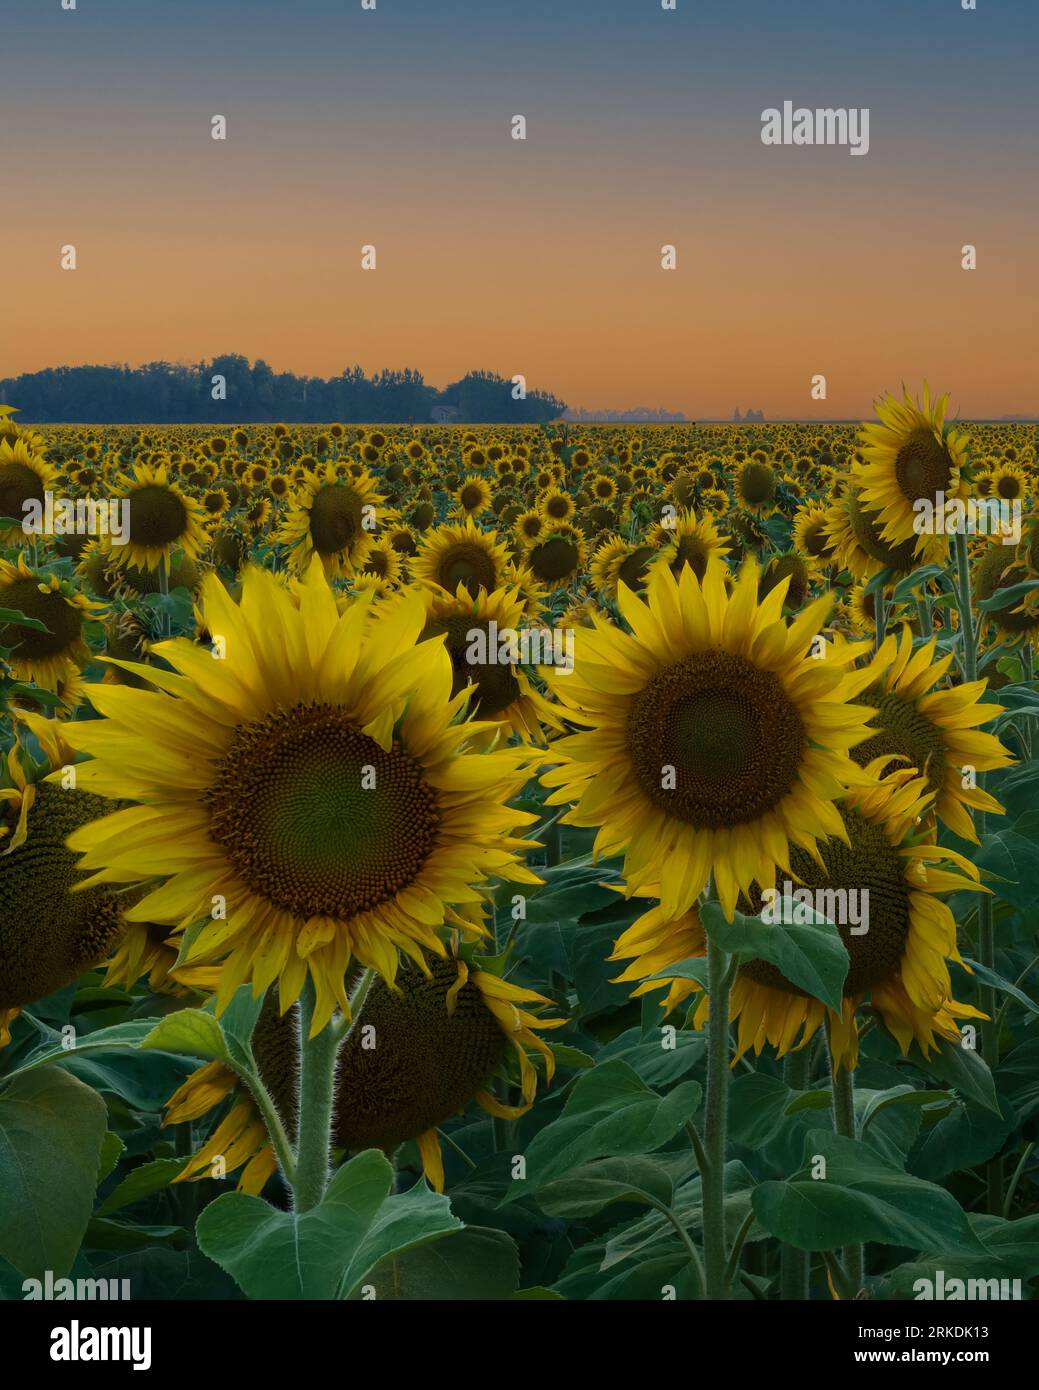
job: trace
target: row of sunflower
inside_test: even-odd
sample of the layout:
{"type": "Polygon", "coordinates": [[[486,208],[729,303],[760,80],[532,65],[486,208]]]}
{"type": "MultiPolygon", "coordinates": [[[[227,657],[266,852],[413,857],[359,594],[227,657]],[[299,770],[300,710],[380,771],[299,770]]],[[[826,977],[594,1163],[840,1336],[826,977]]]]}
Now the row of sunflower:
{"type": "MultiPolygon", "coordinates": [[[[146,1280],[157,1226],[176,1227],[187,1288],[281,1296],[242,1253],[257,1197],[296,1223],[385,1168],[384,1203],[408,1213],[412,1238],[359,1268],[350,1250],[320,1296],[449,1296],[423,1279],[419,1243],[491,1230],[486,1279],[572,1297],[831,1297],[898,1295],[908,1276],[893,1226],[856,1208],[854,1189],[879,1167],[914,1211],[952,1202],[925,1249],[1001,1273],[1025,1258],[1002,1227],[1028,1222],[1037,1196],[1026,1018],[1035,1011],[1029,866],[1036,857],[1033,646],[1039,622],[1034,430],[1018,425],[954,425],[927,392],[883,401],[867,426],[460,427],[246,426],[231,430],[19,426],[9,407],[0,416],[0,667],[5,767],[0,804],[0,1111],[27,1086],[80,1087],[104,1098],[103,1127],[86,1135],[101,1169],[61,1250],[67,1267],[102,1269],[112,1210],[137,1209],[117,1235],[146,1280]],[[835,1138],[832,1216],[809,1226],[772,1189],[796,1185],[829,1106],[835,1138]],[[765,900],[784,884],[808,895],[859,895],[869,918],[784,920],[763,930],[765,900]],[[26,531],[21,519],[50,500],[108,503],[66,534],[26,531]],[[541,657],[503,656],[501,636],[538,638],[541,657]],[[961,523],[919,525],[954,504],[961,523]]],[[[0,1210],[0,1260],[22,1275],[39,1263],[0,1210]]]]}

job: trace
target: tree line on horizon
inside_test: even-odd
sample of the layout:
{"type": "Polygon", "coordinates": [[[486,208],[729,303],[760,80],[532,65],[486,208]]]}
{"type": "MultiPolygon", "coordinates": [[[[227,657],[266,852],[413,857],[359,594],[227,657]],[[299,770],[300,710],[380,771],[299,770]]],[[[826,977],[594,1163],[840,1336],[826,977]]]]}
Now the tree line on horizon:
{"type": "Polygon", "coordinates": [[[0,379],[0,403],[16,406],[23,422],[92,424],[241,423],[315,423],[332,422],[427,423],[433,420],[478,424],[539,423],[557,418],[567,407],[548,391],[530,391],[516,400],[512,381],[492,372],[473,371],[441,390],[425,382],[421,372],[411,369],[377,371],[369,378],[358,365],[328,379],[275,371],[261,358],[252,363],[244,355],[228,354],[190,365],[158,361],[132,368],[127,365],[62,366],[0,379]]]}

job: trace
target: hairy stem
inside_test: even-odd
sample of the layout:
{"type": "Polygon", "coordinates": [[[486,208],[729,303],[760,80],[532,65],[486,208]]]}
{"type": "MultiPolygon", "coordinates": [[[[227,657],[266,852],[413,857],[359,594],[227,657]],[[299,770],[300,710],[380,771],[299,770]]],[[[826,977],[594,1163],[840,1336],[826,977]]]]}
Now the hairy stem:
{"type": "Polygon", "coordinates": [[[305,1212],[318,1205],[324,1196],[328,1183],[338,1041],[332,1027],[327,1026],[311,1039],[309,1034],[316,1004],[316,993],[309,974],[300,998],[300,1081],[299,1128],[294,1189],[294,1204],[297,1212],[305,1212]]]}
{"type": "MultiPolygon", "coordinates": [[[[809,1298],[810,1278],[810,1258],[809,1253],[783,1243],[780,1253],[780,1296],[783,1301],[803,1301],[809,1298]]],[[[797,1051],[788,1053],[784,1061],[784,1081],[792,1090],[803,1091],[810,1088],[812,1051],[808,1046],[797,1051]]]]}
{"type": "Polygon", "coordinates": [[[702,1176],[705,1266],[708,1299],[727,1299],[729,1294],[724,1208],[725,1169],[730,1065],[729,995],[732,979],[728,954],[707,934],[709,1003],[704,1152],[707,1167],[702,1176]]]}

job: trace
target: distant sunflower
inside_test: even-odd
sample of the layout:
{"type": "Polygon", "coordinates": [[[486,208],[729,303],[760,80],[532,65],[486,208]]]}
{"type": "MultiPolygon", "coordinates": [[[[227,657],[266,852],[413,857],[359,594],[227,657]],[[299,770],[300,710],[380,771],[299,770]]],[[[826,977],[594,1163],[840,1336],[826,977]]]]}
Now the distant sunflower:
{"type": "Polygon", "coordinates": [[[454,494],[456,503],[455,515],[477,517],[490,506],[492,497],[491,488],[487,481],[478,475],[467,476],[454,494]]]}
{"type": "Polygon", "coordinates": [[[687,566],[677,581],[667,566],[652,573],[645,601],[620,588],[618,603],[631,634],[598,619],[595,632],[581,632],[574,674],[548,679],[567,719],[590,728],[553,744],[562,765],[543,776],[552,804],[577,803],[563,819],[572,824],[599,827],[595,853],[626,854],[625,873],[634,892],[659,878],[666,863],[665,908],[673,917],[688,910],[713,872],[726,911],[754,880],[771,886],[776,866],[785,865],[791,843],[810,850],[818,839],[841,830],[833,799],[861,775],[847,751],[867,735],[868,709],[849,703],[843,660],[813,660],[809,648],[833,602],[829,596],[815,601],[788,627],[781,615],[788,582],[782,581],[758,604],[759,568],[746,563],[728,597],[723,562],[711,559],[702,585],[687,566]]]}
{"type": "Polygon", "coordinates": [[[557,488],[551,488],[540,498],[537,508],[549,525],[570,521],[574,515],[576,508],[573,498],[567,493],[557,488]]]}
{"type": "Polygon", "coordinates": [[[991,475],[991,484],[987,495],[1006,501],[1022,500],[1027,492],[1027,477],[1023,468],[1013,463],[1003,463],[994,469],[991,475]]]}
{"type": "Polygon", "coordinates": [[[442,953],[436,930],[453,904],[472,901],[473,888],[491,875],[519,882],[538,882],[517,856],[528,844],[511,833],[535,818],[505,805],[526,782],[530,757],[519,748],[472,752],[488,725],[454,722],[464,697],[451,698],[452,668],[439,642],[415,644],[426,618],[422,600],[413,594],[381,619],[364,597],[347,604],[342,615],[316,558],[295,599],[269,572],[247,569],[238,605],[215,575],[206,578],[202,593],[203,624],[226,641],[226,661],[182,637],[158,644],[153,651],[173,668],[130,667],[166,694],[98,684],[92,698],[102,718],[67,726],[74,745],[94,755],[78,769],[79,782],[106,795],[142,802],[81,830],[69,841],[96,882],[153,882],[127,918],[182,928],[202,922],[187,963],[222,964],[218,1002],[222,1008],[246,980],[259,992],[277,979],[285,1006],[297,999],[308,972],[316,989],[315,1032],[325,1025],[337,1005],[348,1011],[342,980],[353,957],[393,982],[401,951],[417,959],[423,947],[442,953]],[[211,918],[214,893],[226,904],[226,919],[211,918]]]}
{"type": "Polygon", "coordinates": [[[589,572],[592,583],[608,596],[615,598],[620,582],[636,592],[641,592],[644,587],[649,568],[657,554],[656,549],[650,544],[637,545],[614,533],[602,539],[592,558],[589,572]]]}
{"type": "Polygon", "coordinates": [[[373,478],[363,468],[358,477],[341,478],[330,463],[325,468],[310,472],[276,537],[289,546],[292,564],[297,573],[306,574],[316,554],[329,577],[348,576],[363,565],[373,537],[385,515],[382,496],[373,478]]]}
{"type": "Polygon", "coordinates": [[[756,459],[752,459],[744,463],[735,478],[735,489],[737,497],[744,509],[757,516],[766,516],[770,514],[775,504],[778,480],[774,470],[766,463],[756,459]]]}
{"type": "Polygon", "coordinates": [[[926,534],[917,530],[921,516],[915,505],[925,501],[932,509],[959,495],[961,471],[967,461],[968,439],[958,429],[944,426],[949,397],[945,394],[933,402],[925,385],[922,404],[913,400],[906,389],[901,402],[889,395],[876,406],[879,423],[865,423],[860,433],[860,452],[864,461],[856,471],[861,505],[877,515],[882,540],[890,545],[913,542],[919,554],[926,547],[926,534]]]}
{"type": "Polygon", "coordinates": [[[660,553],[653,563],[655,568],[666,565],[677,579],[686,564],[690,567],[698,580],[703,580],[709,561],[712,557],[722,559],[729,553],[729,546],[709,517],[697,517],[693,511],[679,510],[672,524],[654,526],[649,537],[651,543],[659,547],[660,553]]]}
{"type": "Polygon", "coordinates": [[[888,568],[900,575],[908,574],[921,563],[944,562],[947,540],[945,535],[928,535],[891,542],[884,539],[881,519],[876,513],[867,510],[857,490],[851,489],[829,507],[825,531],[834,562],[840,569],[847,569],[855,580],[866,581],[888,568]]]}
{"type": "Polygon", "coordinates": [[[530,509],[517,517],[514,523],[514,532],[521,544],[526,545],[534,541],[545,532],[547,525],[545,517],[536,509],[530,509]]]}
{"type": "Polygon", "coordinates": [[[460,523],[441,526],[423,538],[412,565],[413,578],[418,582],[437,585],[452,595],[460,583],[472,597],[476,598],[481,588],[489,594],[500,586],[507,572],[508,554],[505,542],[499,541],[497,531],[480,531],[471,518],[460,523]]]}
{"type": "Polygon", "coordinates": [[[546,528],[528,548],[524,556],[524,562],[538,582],[552,589],[564,588],[579,576],[584,568],[586,560],[586,549],[584,539],[578,530],[566,522],[546,528]]]}
{"type": "Polygon", "coordinates": [[[814,572],[833,563],[830,537],[828,533],[828,507],[818,502],[810,502],[800,508],[795,518],[793,530],[793,543],[795,548],[805,559],[814,572]]]}
{"type": "Polygon", "coordinates": [[[120,475],[121,499],[129,502],[129,541],[118,546],[110,535],[101,542],[116,563],[154,571],[162,562],[169,566],[172,552],[176,547],[189,560],[197,559],[207,540],[202,506],[169,480],[167,468],[161,465],[154,467],[138,462],[133,476],[120,475]]]}
{"type": "MultiPolygon", "coordinates": [[[[543,745],[546,738],[541,724],[561,728],[557,710],[536,690],[520,661],[521,651],[510,652],[507,642],[518,639],[526,626],[523,599],[515,588],[501,588],[489,595],[483,590],[474,601],[461,584],[455,595],[431,588],[425,597],[428,617],[419,640],[442,635],[453,669],[452,698],[472,685],[472,709],[476,718],[505,726],[525,742],[543,745]]],[[[549,632],[542,628],[529,637],[549,632]]]]}
{"type": "Polygon", "coordinates": [[[977,773],[1009,766],[1014,760],[997,737],[976,728],[1004,712],[1002,706],[979,703],[987,688],[984,680],[939,689],[954,659],[952,652],[935,662],[936,638],[919,646],[914,654],[912,632],[905,626],[899,638],[889,635],[867,666],[855,675],[856,698],[876,711],[870,724],[870,736],[853,750],[852,758],[864,767],[883,756],[893,760],[885,765],[887,771],[908,766],[922,776],[935,800],[936,815],[961,838],[979,843],[967,807],[1002,815],[1001,803],[964,776],[967,768],[977,773]]]}

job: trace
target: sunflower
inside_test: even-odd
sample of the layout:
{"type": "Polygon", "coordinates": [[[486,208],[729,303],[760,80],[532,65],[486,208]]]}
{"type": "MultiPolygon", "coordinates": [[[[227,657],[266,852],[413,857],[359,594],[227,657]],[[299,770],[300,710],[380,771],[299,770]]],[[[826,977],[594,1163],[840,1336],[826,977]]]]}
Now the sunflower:
{"type": "Polygon", "coordinates": [[[904,625],[900,638],[890,634],[867,666],[855,674],[856,698],[876,710],[870,725],[870,736],[853,750],[852,757],[863,767],[884,756],[889,772],[899,765],[912,767],[927,783],[938,817],[961,838],[979,843],[967,807],[1002,815],[1002,805],[964,776],[968,768],[978,773],[1009,766],[1014,760],[997,738],[976,728],[1004,712],[1001,706],[978,703],[986,690],[985,680],[939,689],[954,660],[952,652],[935,662],[937,638],[920,645],[914,654],[912,632],[904,625]]]}
{"type": "Polygon", "coordinates": [[[1011,501],[1024,499],[1027,489],[1027,477],[1023,468],[1013,463],[1004,463],[993,470],[988,495],[1003,500],[1011,501]]]}
{"type": "Polygon", "coordinates": [[[737,498],[744,509],[757,516],[766,516],[772,512],[775,503],[778,480],[774,470],[766,463],[757,458],[752,458],[743,464],[736,477],[734,486],[737,498]]]}
{"type": "Polygon", "coordinates": [[[759,592],[761,599],[784,578],[789,581],[785,603],[788,609],[795,612],[802,606],[807,596],[810,579],[808,567],[802,556],[794,551],[774,555],[766,564],[761,578],[759,592]]]}
{"type": "Polygon", "coordinates": [[[801,507],[794,522],[793,533],[794,548],[801,554],[814,572],[832,563],[831,544],[828,532],[828,507],[818,502],[810,502],[801,507]]]}
{"type": "Polygon", "coordinates": [[[547,524],[545,518],[541,512],[536,509],[530,509],[518,515],[513,525],[514,533],[521,544],[526,545],[532,543],[545,532],[547,524]]]}
{"type": "Polygon", "coordinates": [[[222,1008],[238,986],[250,980],[257,994],[277,979],[285,1006],[297,1000],[308,971],[316,991],[315,1033],[328,1021],[337,1003],[348,1011],[342,980],[353,957],[393,982],[400,950],[416,958],[423,947],[443,953],[435,932],[452,904],[472,902],[476,885],[492,875],[519,882],[539,882],[517,857],[529,842],[513,838],[512,830],[535,819],[504,804],[526,783],[530,755],[519,749],[473,752],[492,725],[456,722],[465,695],[451,699],[452,668],[440,642],[415,643],[427,616],[420,596],[411,594],[386,615],[372,614],[369,595],[348,602],[342,615],[316,558],[296,598],[265,570],[248,569],[237,605],[216,576],[206,577],[201,602],[205,627],[225,640],[226,661],[180,637],[153,649],[173,670],[127,665],[166,694],[98,684],[92,699],[103,719],[68,725],[72,744],[95,756],[79,770],[80,782],[104,794],[141,802],[80,831],[70,841],[95,883],[156,881],[127,918],[184,928],[202,922],[187,963],[222,964],[218,1002],[222,1008]]]}
{"type": "Polygon", "coordinates": [[[228,509],[231,503],[230,496],[224,488],[216,487],[205,492],[201,499],[202,508],[207,517],[215,519],[223,515],[228,509]]]}
{"type": "Polygon", "coordinates": [[[54,690],[90,660],[90,651],[83,637],[83,621],[102,610],[103,605],[80,593],[67,581],[30,567],[22,554],[14,564],[0,559],[0,610],[19,612],[32,621],[43,625],[43,630],[9,621],[0,621],[0,647],[8,649],[7,661],[20,680],[34,680],[45,689],[54,690]]]}
{"type": "Polygon", "coordinates": [[[83,888],[84,879],[74,853],[65,846],[68,835],[112,811],[112,803],[72,785],[52,785],[43,779],[48,772],[70,763],[74,755],[61,736],[67,726],[24,711],[17,719],[36,736],[47,761],[37,766],[18,739],[9,750],[0,783],[0,1046],[10,1041],[9,1024],[22,1008],[61,989],[103,959],[124,930],[122,899],[111,887],[83,888]]]}
{"type": "Polygon", "coordinates": [[[358,477],[341,478],[329,463],[322,470],[310,471],[276,538],[291,547],[290,558],[297,573],[306,573],[314,556],[319,557],[329,577],[348,576],[363,565],[374,533],[384,517],[383,498],[373,478],[363,469],[358,477]]]}
{"type": "Polygon", "coordinates": [[[580,532],[567,522],[545,528],[525,552],[524,562],[538,582],[554,590],[566,587],[583,571],[586,560],[586,550],[584,540],[580,532]]]}
{"type": "MultiPolygon", "coordinates": [[[[453,674],[451,698],[470,688],[473,712],[478,719],[504,726],[525,742],[543,746],[545,739],[542,724],[561,729],[557,711],[535,688],[519,661],[520,652],[505,651],[505,660],[501,660],[503,636],[520,635],[525,626],[525,602],[516,587],[498,589],[489,595],[483,589],[475,601],[461,584],[453,597],[440,590],[429,590],[424,597],[428,616],[419,640],[443,635],[444,647],[451,661],[453,674]]],[[[539,629],[536,635],[550,634],[547,629],[539,629]]]]}
{"type": "Polygon", "coordinates": [[[606,474],[600,473],[594,476],[588,486],[591,495],[600,503],[609,503],[617,496],[617,487],[613,478],[606,474]]]}
{"type": "MultiPolygon", "coordinates": [[[[779,1056],[807,1045],[825,1019],[828,1025],[834,1070],[856,1066],[859,1046],[855,1011],[867,999],[905,1054],[914,1039],[927,1056],[939,1037],[961,1044],[958,1020],[986,1016],[953,1000],[947,958],[963,963],[956,945],[956,920],[939,895],[955,891],[986,892],[971,861],[914,833],[932,801],[926,780],[904,769],[872,784],[853,787],[838,807],[842,831],[817,845],[817,855],[795,847],[791,855],[790,877],[808,890],[855,891],[868,914],[865,934],[837,924],[851,962],[839,1014],[786,980],[772,964],[755,960],[740,967],[733,986],[729,1012],[738,1026],[737,1059],[750,1049],[759,1054],[767,1042],[779,1056]]],[[[664,1004],[669,1011],[692,994],[703,995],[695,1013],[695,1025],[702,1029],[709,1012],[709,1000],[697,982],[666,977],[667,965],[706,954],[706,944],[696,908],[675,919],[657,906],[635,922],[618,940],[613,959],[635,959],[620,979],[644,981],[635,994],[668,988],[664,1004]]],[[[763,896],[757,886],[741,906],[752,913],[761,911],[763,896]]]]}
{"type": "Polygon", "coordinates": [[[401,558],[388,539],[373,541],[356,577],[362,579],[367,576],[374,576],[383,581],[389,589],[402,578],[403,566],[401,558]]]}
{"type": "Polygon", "coordinates": [[[468,475],[455,491],[454,496],[456,504],[454,515],[461,517],[476,517],[490,506],[492,498],[491,488],[487,481],[478,475],[468,475]]]}
{"type": "Polygon", "coordinates": [[[875,512],[867,510],[858,491],[851,489],[828,508],[825,534],[836,566],[849,571],[854,579],[866,582],[885,569],[892,569],[898,576],[908,574],[921,563],[944,563],[947,541],[946,535],[921,535],[918,540],[912,538],[890,543],[883,538],[881,521],[875,512]]]}
{"type": "Polygon", "coordinates": [[[481,531],[470,518],[458,524],[442,526],[423,539],[411,567],[413,576],[417,582],[436,585],[453,595],[462,583],[471,597],[476,598],[481,588],[490,594],[501,585],[508,568],[508,555],[505,543],[499,541],[497,531],[481,531]]]}
{"type": "Polygon", "coordinates": [[[46,492],[51,488],[58,475],[57,470],[31,450],[23,438],[4,438],[0,442],[0,519],[9,518],[17,522],[17,526],[0,530],[0,545],[24,541],[25,537],[22,522],[26,515],[25,504],[33,502],[43,506],[46,492]]]}
{"type": "MultiPolygon", "coordinates": [[[[1000,592],[1035,578],[1026,564],[1030,566],[1037,546],[1037,532],[1033,531],[1026,546],[1010,547],[994,540],[984,546],[975,565],[973,582],[976,599],[983,602],[997,598],[1000,592]]],[[[1010,598],[1003,606],[985,611],[982,618],[983,627],[990,625],[1011,639],[1023,637],[1033,642],[1039,637],[1039,613],[1032,605],[1034,591],[1018,599],[1010,598]]]]}
{"type": "Polygon", "coordinates": [[[667,566],[676,578],[680,575],[682,568],[687,565],[691,567],[697,579],[703,581],[708,562],[713,557],[721,559],[729,553],[729,547],[710,518],[696,516],[693,511],[680,510],[672,525],[659,524],[650,530],[649,541],[660,549],[660,553],[653,563],[655,567],[667,566]]]}
{"type": "Polygon", "coordinates": [[[635,592],[642,592],[648,570],[657,553],[653,545],[635,545],[614,532],[603,539],[593,555],[590,567],[590,577],[595,586],[608,596],[615,597],[620,583],[624,583],[635,592]]]}
{"type": "Polygon", "coordinates": [[[573,518],[576,508],[575,502],[571,496],[557,487],[550,489],[542,495],[537,505],[537,509],[544,518],[547,524],[552,525],[569,521],[573,518]]]}
{"type": "Polygon", "coordinates": [[[169,568],[173,548],[179,549],[187,560],[196,560],[208,539],[203,525],[204,511],[200,503],[169,481],[167,468],[161,465],[154,467],[138,462],[133,477],[123,474],[118,476],[122,489],[121,498],[129,503],[129,541],[118,546],[112,536],[102,538],[102,545],[119,566],[130,565],[149,571],[157,569],[162,562],[169,568]]]}
{"type": "Polygon", "coordinates": [[[598,618],[595,632],[582,632],[574,674],[548,678],[568,720],[590,727],[552,745],[562,765],[544,775],[551,804],[577,803],[563,820],[576,825],[598,826],[595,853],[626,854],[625,873],[632,891],[660,878],[663,863],[669,865],[664,907],[673,917],[688,910],[713,872],[727,912],[753,881],[771,886],[776,866],[785,867],[791,843],[810,850],[818,838],[841,831],[833,799],[861,775],[847,750],[867,735],[868,708],[850,704],[845,666],[854,648],[816,660],[808,651],[833,603],[828,596],[813,602],[788,626],[781,617],[788,581],[782,579],[758,605],[759,568],[749,561],[727,596],[724,564],[711,559],[702,584],[687,566],[677,580],[666,566],[652,573],[645,601],[621,587],[617,602],[630,634],[598,618]]]}
{"type": "MultiPolygon", "coordinates": [[[[334,1146],[348,1152],[375,1147],[391,1154],[409,1140],[417,1143],[425,1172],[434,1190],[443,1191],[444,1175],[437,1127],[475,1100],[488,1114],[515,1119],[530,1109],[536,1095],[537,1075],[526,1048],[534,1048],[544,1057],[547,1080],[554,1075],[554,1054],[534,1030],[563,1027],[567,1020],[541,1017],[527,1006],[547,1005],[550,1001],[451,955],[402,966],[394,990],[376,981],[357,1015],[358,1022],[375,1028],[378,1047],[363,1048],[358,1026],[339,1048],[333,1135],[334,1146]],[[503,1070],[511,1044],[518,1062],[522,1105],[503,1105],[491,1092],[492,1079],[503,1070]]],[[[224,1155],[227,1172],[245,1165],[238,1189],[258,1193],[277,1165],[264,1125],[250,1097],[238,1091],[229,1114],[177,1180],[196,1180],[207,1175],[216,1156],[224,1155]]],[[[294,1009],[281,1012],[276,992],[270,992],[251,1039],[258,1069],[292,1140],[298,1127],[297,1071],[298,1023],[294,1009]]],[[[196,1119],[224,1101],[238,1085],[233,1073],[216,1062],[198,1069],[168,1101],[166,1124],[196,1119]]]]}
{"type": "Polygon", "coordinates": [[[879,423],[865,423],[860,433],[860,451],[863,461],[856,471],[861,504],[872,513],[879,514],[880,538],[891,546],[914,540],[918,553],[926,547],[926,535],[919,530],[921,502],[934,509],[959,495],[961,471],[967,460],[968,438],[955,428],[945,426],[948,394],[931,403],[929,390],[925,384],[922,404],[904,391],[902,403],[890,395],[876,405],[879,423]]]}

